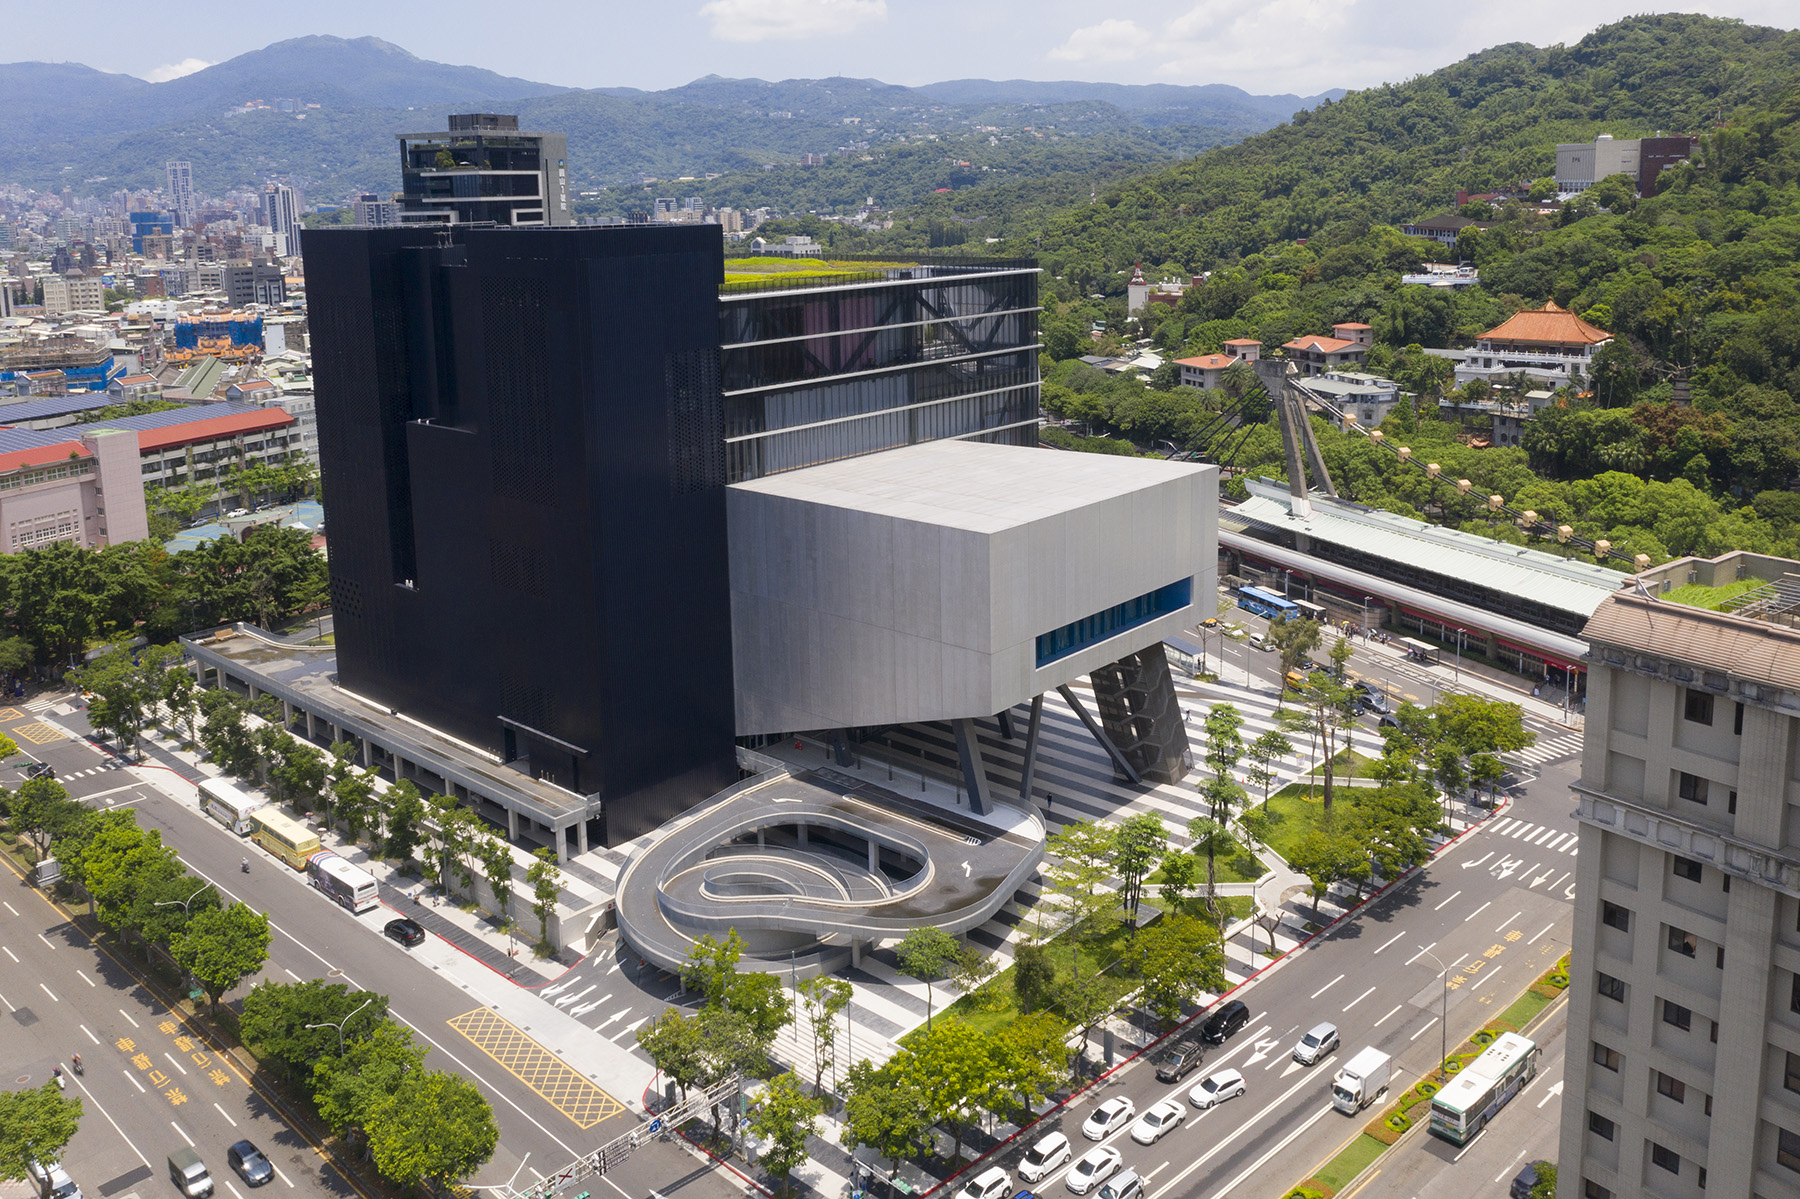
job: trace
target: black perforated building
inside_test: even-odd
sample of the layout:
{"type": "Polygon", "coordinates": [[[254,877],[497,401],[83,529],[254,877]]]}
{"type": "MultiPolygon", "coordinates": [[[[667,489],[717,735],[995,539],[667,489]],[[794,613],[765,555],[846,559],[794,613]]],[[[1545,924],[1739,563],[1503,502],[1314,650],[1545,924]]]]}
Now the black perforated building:
{"type": "Polygon", "coordinates": [[[716,226],[510,229],[461,226],[310,230],[305,235],[321,462],[327,518],[340,685],[491,752],[534,776],[598,800],[605,828],[589,825],[589,836],[614,845],[648,830],[736,777],[718,334],[722,244],[716,226]]]}

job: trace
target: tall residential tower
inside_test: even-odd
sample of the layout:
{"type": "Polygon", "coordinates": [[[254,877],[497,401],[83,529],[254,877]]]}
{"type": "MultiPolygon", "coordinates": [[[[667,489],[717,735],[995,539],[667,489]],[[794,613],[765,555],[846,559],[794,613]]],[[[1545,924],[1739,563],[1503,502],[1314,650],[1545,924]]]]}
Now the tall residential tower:
{"type": "Polygon", "coordinates": [[[507,226],[571,225],[566,134],[520,131],[517,116],[485,113],[450,115],[447,132],[398,134],[402,159],[402,190],[397,196],[402,224],[451,224],[489,222],[507,226]]]}

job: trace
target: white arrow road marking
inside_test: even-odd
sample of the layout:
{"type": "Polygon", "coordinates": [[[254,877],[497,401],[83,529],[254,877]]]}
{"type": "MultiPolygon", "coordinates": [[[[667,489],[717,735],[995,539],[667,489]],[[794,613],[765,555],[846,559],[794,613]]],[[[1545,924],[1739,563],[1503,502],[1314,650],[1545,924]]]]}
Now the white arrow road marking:
{"type": "Polygon", "coordinates": [[[621,1019],[628,1013],[629,1009],[623,1009],[596,1026],[597,1030],[603,1029],[609,1025],[616,1022],[621,1019]]]}
{"type": "Polygon", "coordinates": [[[1548,1103],[1552,1098],[1561,1094],[1563,1090],[1563,1081],[1559,1079],[1547,1089],[1546,1093],[1537,1106],[1540,1109],[1548,1103]]]}
{"type": "Polygon", "coordinates": [[[593,990],[597,988],[597,984],[589,986],[579,993],[565,995],[553,1001],[555,1006],[561,1006],[572,1003],[580,999],[593,990]]]}
{"type": "Polygon", "coordinates": [[[1565,897],[1572,900],[1575,896],[1575,886],[1571,885],[1565,892],[1565,897]]]}
{"type": "Polygon", "coordinates": [[[638,1020],[627,1026],[619,1032],[612,1035],[609,1039],[616,1043],[624,1036],[634,1031],[648,1020],[648,1016],[638,1020]]]}
{"type": "Polygon", "coordinates": [[[578,977],[574,977],[546,989],[539,994],[543,997],[548,998],[559,994],[579,981],[578,977]]]}
{"type": "Polygon", "coordinates": [[[1254,1042],[1253,1046],[1254,1052],[1243,1064],[1246,1068],[1267,1058],[1269,1054],[1280,1042],[1275,1037],[1254,1042]]]}
{"type": "Polygon", "coordinates": [[[1286,1069],[1284,1069],[1279,1077],[1283,1079],[1296,1072],[1305,1068],[1302,1064],[1289,1058],[1286,1069]]]}
{"type": "Polygon", "coordinates": [[[1511,876],[1523,862],[1522,858],[1517,860],[1506,858],[1496,865],[1503,868],[1496,871],[1489,871],[1495,878],[1503,880],[1511,876]]]}
{"type": "Polygon", "coordinates": [[[1461,868],[1465,869],[1480,865],[1494,854],[1490,849],[1489,853],[1485,854],[1480,858],[1461,863],[1461,868]]]}
{"type": "Polygon", "coordinates": [[[971,867],[968,860],[963,860],[962,865],[966,877],[971,877],[971,867]]]}
{"type": "Polygon", "coordinates": [[[1529,885],[1533,888],[1544,883],[1552,877],[1553,870],[1546,870],[1543,874],[1536,876],[1529,885]]]}

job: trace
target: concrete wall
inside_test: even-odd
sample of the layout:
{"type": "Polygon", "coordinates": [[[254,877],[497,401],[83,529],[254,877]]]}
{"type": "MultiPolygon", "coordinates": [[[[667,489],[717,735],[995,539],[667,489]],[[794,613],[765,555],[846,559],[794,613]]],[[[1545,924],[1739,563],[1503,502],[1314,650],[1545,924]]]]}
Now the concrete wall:
{"type": "Polygon", "coordinates": [[[145,539],[149,533],[137,433],[129,430],[99,430],[82,439],[96,453],[99,508],[105,513],[96,520],[97,531],[102,528],[106,545],[145,539]]]}
{"type": "Polygon", "coordinates": [[[728,488],[738,735],[947,719],[999,712],[1191,625],[1211,612],[1216,589],[1217,469],[1206,465],[1178,471],[1160,463],[1143,484],[1083,506],[985,532],[736,488],[728,488]],[[1194,603],[1186,610],[1162,617],[1038,669],[1035,662],[1035,637],[1183,578],[1192,579],[1194,603]]]}

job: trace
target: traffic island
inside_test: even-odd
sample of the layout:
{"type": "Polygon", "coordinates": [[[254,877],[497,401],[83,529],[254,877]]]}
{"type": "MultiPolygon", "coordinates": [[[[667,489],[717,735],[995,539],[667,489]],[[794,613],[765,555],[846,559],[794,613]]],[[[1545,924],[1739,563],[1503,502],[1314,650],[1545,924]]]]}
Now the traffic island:
{"type": "Polygon", "coordinates": [[[1523,1031],[1537,1021],[1567,989],[1569,958],[1566,954],[1552,969],[1544,973],[1495,1019],[1487,1022],[1431,1073],[1422,1078],[1365,1125],[1364,1130],[1315,1171],[1313,1175],[1283,1194],[1285,1199],[1330,1199],[1344,1192],[1376,1164],[1383,1155],[1419,1126],[1430,1126],[1430,1099],[1503,1033],[1523,1031]]]}

